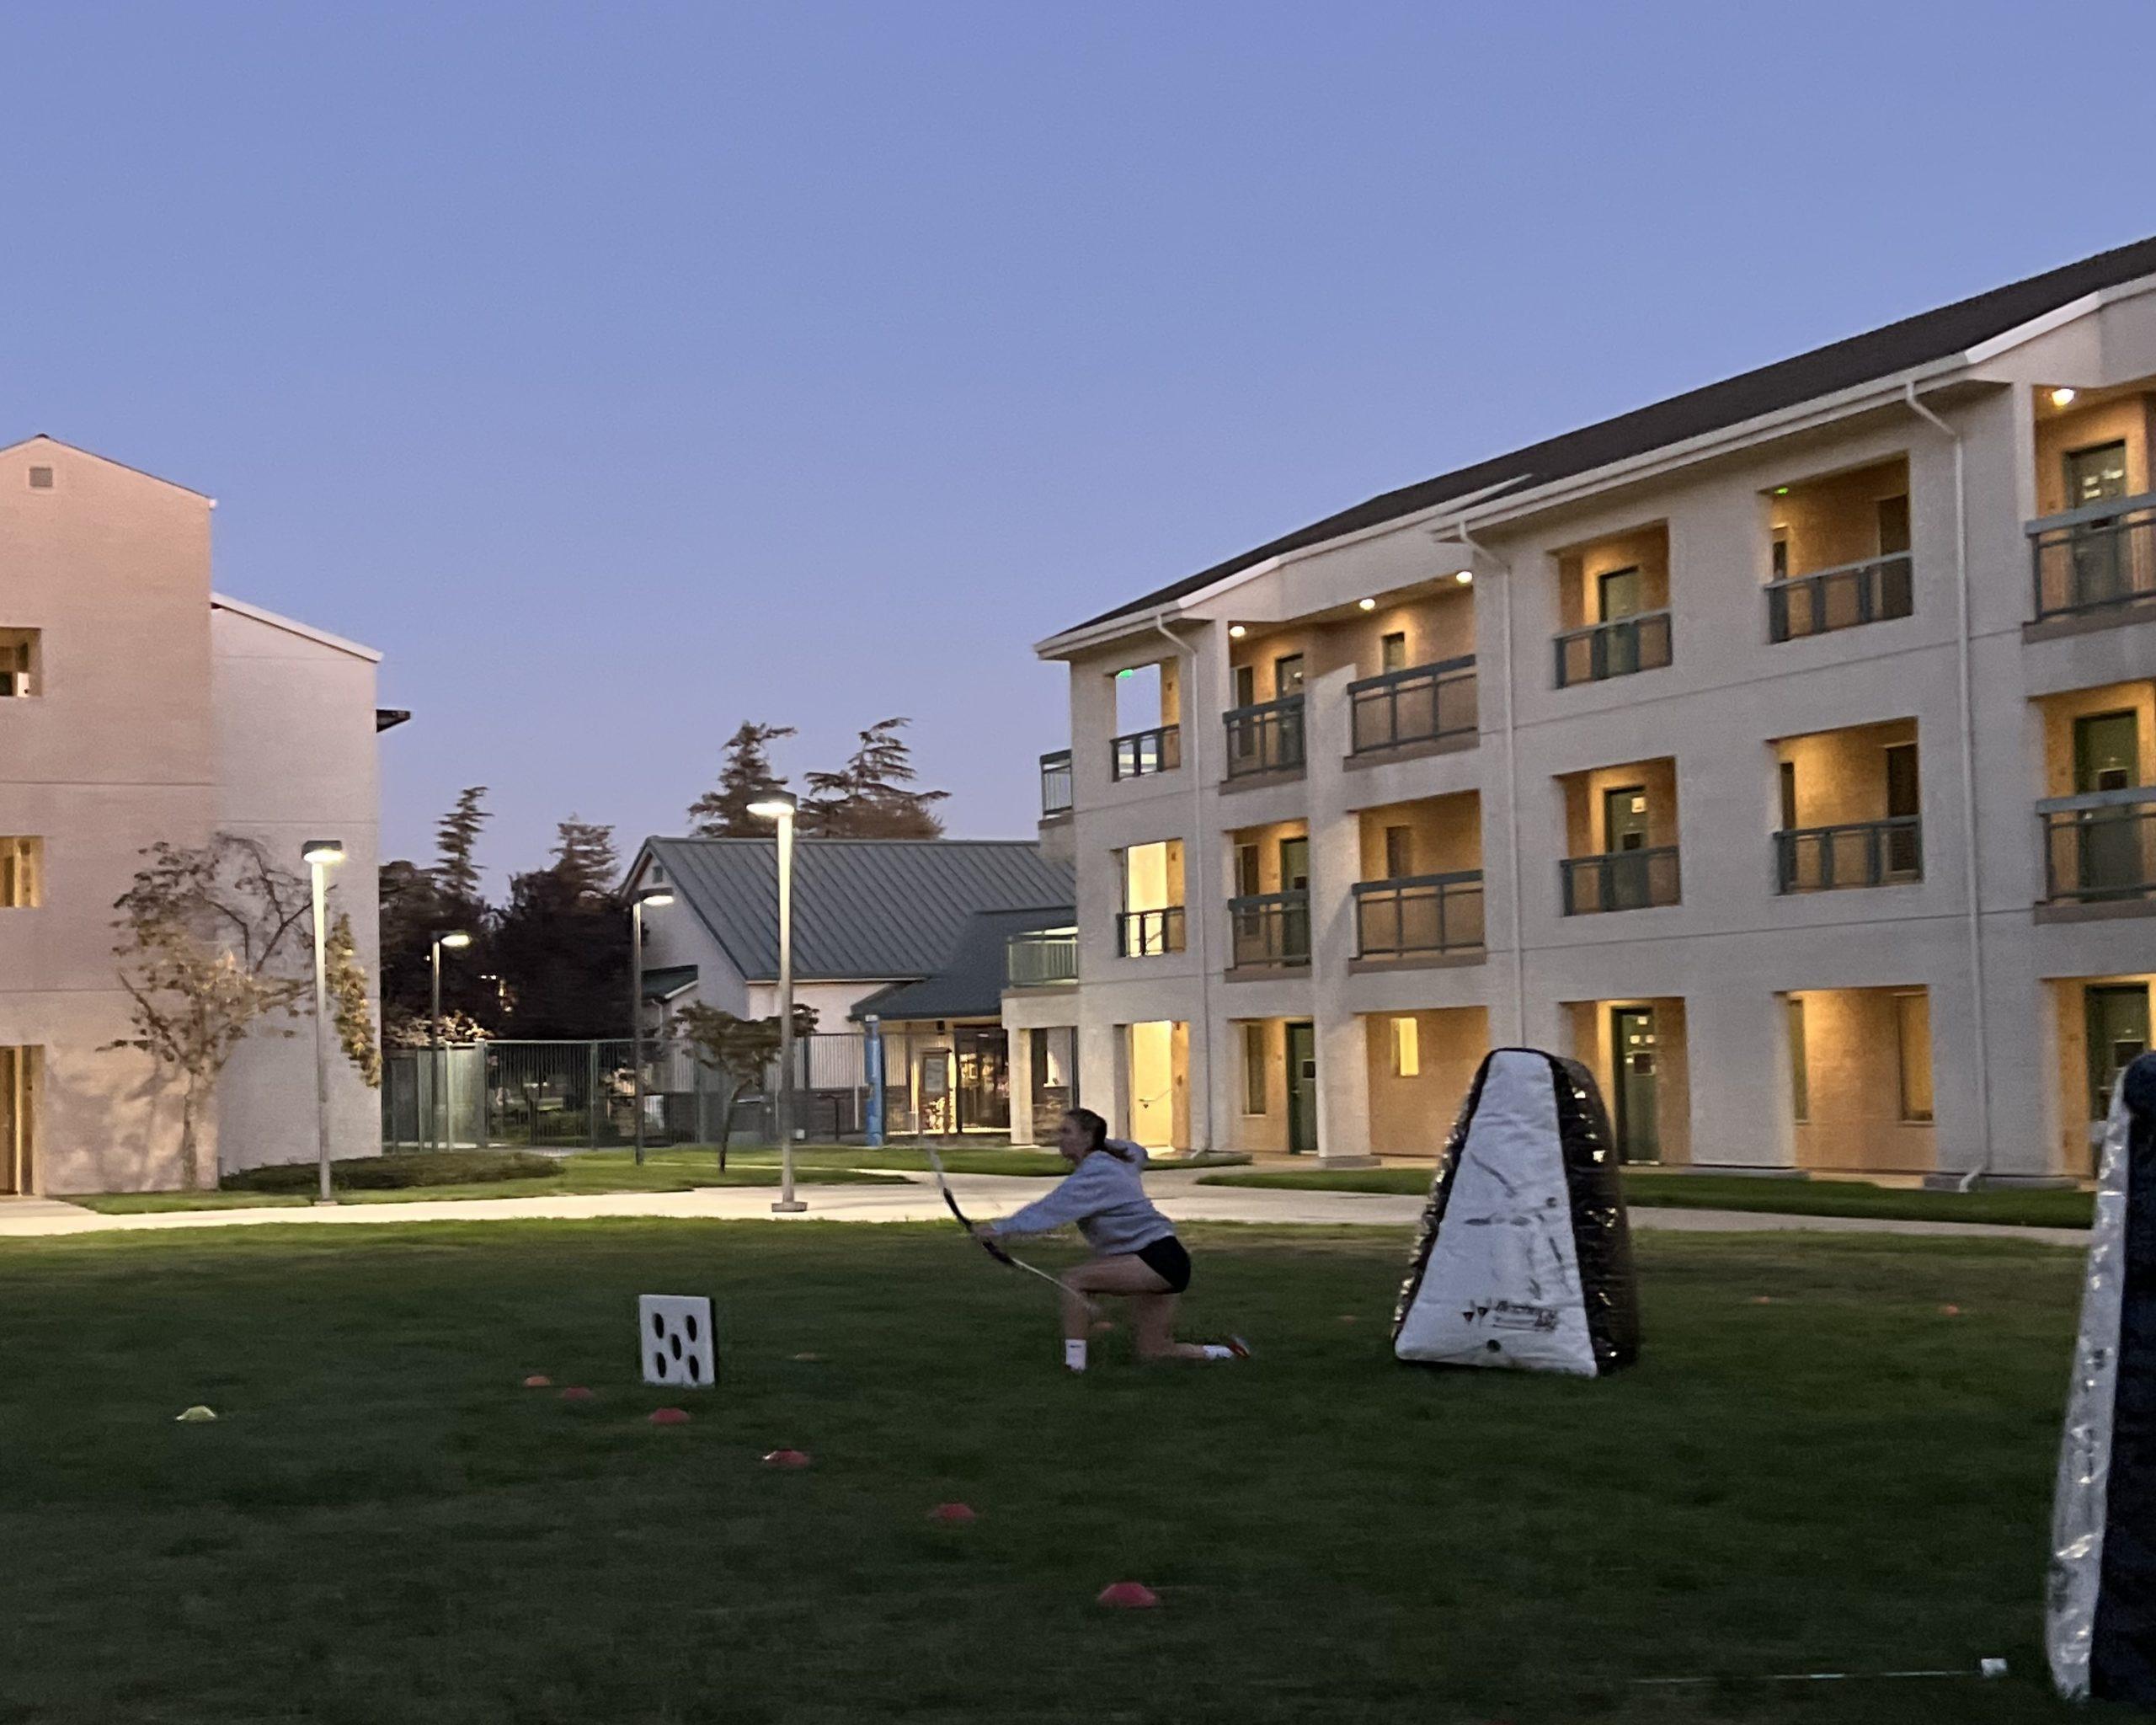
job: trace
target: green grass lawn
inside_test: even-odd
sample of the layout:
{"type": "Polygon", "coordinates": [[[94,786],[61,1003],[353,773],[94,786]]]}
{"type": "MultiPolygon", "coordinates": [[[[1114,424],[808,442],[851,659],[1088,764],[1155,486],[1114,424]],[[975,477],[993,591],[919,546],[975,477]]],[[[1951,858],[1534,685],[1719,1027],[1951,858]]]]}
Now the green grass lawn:
{"type": "Polygon", "coordinates": [[[2046,1519],[2078,1284],[2075,1255],[2010,1242],[1660,1236],[1640,1242],[1647,1341],[1640,1368],[1603,1383],[1396,1366],[1385,1342],[1405,1231],[1196,1228],[1188,1331],[1243,1330],[1262,1351],[1249,1365],[1139,1368],[1116,1334],[1085,1379],[1060,1373],[1047,1296],[940,1227],[611,1221],[227,1231],[13,1242],[0,1258],[8,1363],[0,1398],[5,1721],[434,1722],[1192,1721],[1647,1722],[1984,1722],[2066,1719],[2038,1681],[2046,1519]],[[712,1291],[721,1302],[724,1378],[716,1391],[670,1397],[636,1383],[631,1327],[638,1291],[712,1291]],[[1664,1691],[1632,1686],[1640,1676],[1967,1666],[1992,1653],[2014,1661],[2007,1682],[1664,1691]],[[1157,1613],[1103,1612],[1091,1596],[1123,1578],[1161,1590],[1157,1613]],[[519,1383],[535,1370],[600,1392],[581,1409],[519,1383]],[[756,1460],[782,1445],[810,1451],[812,1470],[781,1475],[756,1460]],[[658,1429],[643,1416],[670,1399],[694,1410],[690,1426],[658,1429]],[[965,1529],[926,1520],[947,1499],[980,1512],[965,1529]],[[174,1424],[198,1401],[220,1422],[174,1424]]]}
{"type": "MultiPolygon", "coordinates": [[[[1716,1209],[1780,1214],[1867,1217],[2085,1228],[2090,1225],[2094,1200],[2089,1192],[2073,1190],[1984,1190],[1966,1194],[1883,1188],[1862,1181],[1778,1178],[1628,1172],[1624,1179],[1628,1202],[1636,1207],[1716,1209]]],[[[1425,1195],[1430,1189],[1433,1172],[1429,1166],[1395,1166],[1364,1170],[1252,1170],[1204,1175],[1201,1184],[1425,1195]]]]}

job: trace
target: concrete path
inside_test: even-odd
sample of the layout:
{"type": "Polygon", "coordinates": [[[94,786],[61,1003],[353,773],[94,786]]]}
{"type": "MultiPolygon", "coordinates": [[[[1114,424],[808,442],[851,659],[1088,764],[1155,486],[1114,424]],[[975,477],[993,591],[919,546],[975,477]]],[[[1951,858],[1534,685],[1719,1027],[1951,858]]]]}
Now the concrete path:
{"type": "MultiPolygon", "coordinates": [[[[505,1220],[584,1220],[611,1217],[880,1222],[942,1220],[948,1214],[927,1174],[906,1175],[907,1184],[804,1185],[798,1188],[810,1207],[803,1217],[771,1215],[771,1187],[711,1188],[686,1191],[235,1209],[106,1215],[63,1203],[40,1199],[0,1199],[0,1239],[88,1233],[272,1225],[351,1226],[505,1220]]],[[[1150,1178],[1147,1187],[1164,1210],[1177,1221],[1408,1227],[1418,1220],[1425,1201],[1421,1197],[1272,1188],[1201,1187],[1196,1173],[1171,1173],[1150,1178]]],[[[1635,1229],[1715,1232],[1803,1231],[2001,1238],[2081,1247],[2088,1235],[2073,1229],[1635,1207],[1630,1217],[1635,1229]]],[[[950,1182],[969,1214],[985,1219],[1008,1213],[1049,1188],[1043,1179],[959,1174],[950,1182]]]]}

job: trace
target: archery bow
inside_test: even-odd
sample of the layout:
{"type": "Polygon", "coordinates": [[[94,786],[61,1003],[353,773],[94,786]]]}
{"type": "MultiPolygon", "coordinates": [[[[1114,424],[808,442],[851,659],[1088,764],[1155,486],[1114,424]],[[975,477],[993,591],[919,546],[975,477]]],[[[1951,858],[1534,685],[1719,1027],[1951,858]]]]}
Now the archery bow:
{"type": "MultiPolygon", "coordinates": [[[[1060,1292],[1075,1291],[1067,1290],[1060,1279],[1008,1252],[990,1236],[980,1231],[964,1213],[947,1182],[946,1172],[934,1146],[926,1146],[926,1155],[945,1204],[958,1223],[993,1258],[1008,1267],[1024,1271],[1051,1284],[1060,1292]]],[[[1090,1300],[1085,1301],[1089,1310],[1098,1310],[1090,1300]]]]}

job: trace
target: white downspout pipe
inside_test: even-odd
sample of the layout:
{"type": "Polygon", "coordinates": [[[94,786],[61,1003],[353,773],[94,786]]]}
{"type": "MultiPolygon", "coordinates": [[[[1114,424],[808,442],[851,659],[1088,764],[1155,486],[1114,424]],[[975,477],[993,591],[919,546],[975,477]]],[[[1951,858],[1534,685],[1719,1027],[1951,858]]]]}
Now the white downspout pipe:
{"type": "Polygon", "coordinates": [[[1514,991],[1513,1044],[1525,1044],[1525,974],[1522,901],[1522,868],[1518,820],[1512,634],[1513,571],[1510,563],[1474,540],[1462,516],[1453,530],[1453,537],[1468,548],[1475,561],[1494,564],[1502,573],[1499,654],[1502,726],[1505,749],[1505,828],[1510,872],[1510,942],[1512,948],[1514,991]]]}
{"type": "MultiPolygon", "coordinates": [[[[1198,679],[1198,659],[1196,646],[1174,633],[1166,625],[1164,612],[1155,612],[1152,626],[1190,663],[1178,704],[1178,723],[1184,746],[1184,767],[1191,775],[1192,807],[1191,856],[1185,859],[1186,927],[1194,929],[1194,948],[1200,990],[1200,1020],[1193,1044],[1202,1047],[1204,1063],[1203,1130],[1193,1128],[1193,1153],[1209,1152],[1213,1134],[1213,1045],[1209,969],[1206,930],[1214,883],[1207,873],[1202,740],[1203,727],[1194,728],[1189,721],[1198,679]],[[1203,897],[1194,911],[1189,902],[1192,879],[1198,880],[1203,897]]],[[[1191,1111],[1194,1122],[1202,1112],[1194,1106],[1191,1111]]]]}
{"type": "Polygon", "coordinates": [[[1972,667],[1972,603],[1967,553],[1966,457],[1963,436],[1919,399],[1913,378],[1904,382],[1905,401],[1911,410],[1950,439],[1953,446],[1956,533],[1955,542],[1961,767],[1967,933],[1972,988],[1979,1122],[1979,1161],[1959,1183],[1967,1191],[1991,1172],[1993,1152],[1977,815],[1972,667]]]}

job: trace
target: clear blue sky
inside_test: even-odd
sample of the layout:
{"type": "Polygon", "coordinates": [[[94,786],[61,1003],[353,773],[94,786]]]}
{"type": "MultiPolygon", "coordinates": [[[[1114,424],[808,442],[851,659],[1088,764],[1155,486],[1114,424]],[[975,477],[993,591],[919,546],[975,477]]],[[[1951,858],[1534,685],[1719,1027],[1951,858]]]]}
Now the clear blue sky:
{"type": "Polygon", "coordinates": [[[11,146],[0,214],[0,433],[51,432],[216,494],[219,586],[384,649],[383,699],[416,715],[384,742],[387,851],[424,855],[434,815],[468,782],[493,787],[494,872],[535,862],[563,814],[616,823],[625,841],[677,827],[742,718],[800,724],[783,766],[835,761],[860,724],[903,712],[956,836],[1027,832],[1035,813],[1034,756],[1065,741],[1063,676],[1027,651],[1051,630],[1379,490],[2155,231],[2143,70],[2156,58],[2156,8],[2115,7],[2086,29],[2050,5],[957,4],[35,4],[0,3],[0,102],[11,146]]]}

